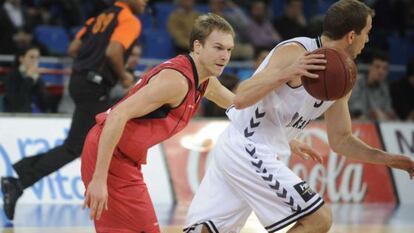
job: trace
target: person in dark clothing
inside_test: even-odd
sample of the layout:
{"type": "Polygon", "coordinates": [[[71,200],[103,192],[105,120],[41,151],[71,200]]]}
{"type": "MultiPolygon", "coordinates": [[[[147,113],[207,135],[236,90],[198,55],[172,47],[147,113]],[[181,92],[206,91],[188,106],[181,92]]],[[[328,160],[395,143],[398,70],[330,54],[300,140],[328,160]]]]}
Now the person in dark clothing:
{"type": "Polygon", "coordinates": [[[36,104],[37,108],[39,108],[41,112],[45,112],[47,109],[47,93],[44,82],[40,78],[40,71],[38,66],[40,54],[39,47],[31,46],[20,50],[16,55],[15,65],[11,72],[6,75],[3,81],[5,90],[4,103],[4,112],[24,112],[28,113],[32,112],[32,104],[36,104]]]}
{"type": "Polygon", "coordinates": [[[70,94],[75,104],[75,110],[73,114],[69,133],[63,145],[56,147],[45,153],[25,158],[12,165],[19,178],[3,177],[1,181],[3,196],[4,210],[8,219],[13,219],[16,202],[22,194],[24,189],[31,186],[43,177],[48,175],[80,156],[86,135],[89,130],[95,123],[95,115],[108,109],[109,105],[109,92],[119,79],[125,87],[132,85],[133,81],[132,75],[126,71],[124,63],[141,31],[141,23],[134,14],[143,12],[148,0],[119,0],[96,17],[88,20],[72,42],[68,51],[69,55],[75,56],[69,87],[70,94]]]}
{"type": "Polygon", "coordinates": [[[303,7],[303,0],[288,0],[286,3],[285,10],[284,14],[280,17],[274,20],[273,25],[276,31],[278,31],[284,40],[304,35],[306,32],[306,20],[304,16],[303,7]]]}
{"type": "Polygon", "coordinates": [[[414,62],[414,57],[407,64],[406,73],[405,77],[392,83],[390,87],[392,102],[394,108],[399,118],[403,120],[410,121],[414,121],[414,62]]]}

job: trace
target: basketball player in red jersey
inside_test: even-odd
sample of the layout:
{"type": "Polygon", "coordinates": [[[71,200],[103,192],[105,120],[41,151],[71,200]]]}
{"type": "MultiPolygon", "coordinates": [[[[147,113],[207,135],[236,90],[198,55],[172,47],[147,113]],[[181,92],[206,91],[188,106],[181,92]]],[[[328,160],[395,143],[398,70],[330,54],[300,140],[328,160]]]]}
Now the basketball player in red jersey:
{"type": "Polygon", "coordinates": [[[86,188],[86,193],[84,205],[91,209],[90,216],[94,221],[97,232],[135,232],[160,232],[152,203],[141,172],[141,165],[146,163],[147,150],[151,147],[172,136],[184,128],[194,114],[201,101],[201,97],[205,96],[219,105],[225,108],[231,104],[233,94],[220,84],[216,78],[220,75],[229,61],[233,45],[234,33],[232,27],[222,17],[212,14],[199,17],[194,26],[190,40],[192,52],[188,55],[180,55],[157,66],[144,75],[140,81],[132,88],[126,97],[106,112],[96,115],[97,124],[89,131],[81,157],[82,161],[81,169],[82,179],[86,188]]]}

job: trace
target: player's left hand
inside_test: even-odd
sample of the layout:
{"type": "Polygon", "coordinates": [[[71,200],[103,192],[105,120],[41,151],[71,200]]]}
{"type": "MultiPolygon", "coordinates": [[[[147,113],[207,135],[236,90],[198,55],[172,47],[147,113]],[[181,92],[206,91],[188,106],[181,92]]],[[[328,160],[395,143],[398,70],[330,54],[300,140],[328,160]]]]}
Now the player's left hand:
{"type": "Polygon", "coordinates": [[[389,156],[387,161],[386,164],[388,167],[395,168],[407,171],[408,172],[411,179],[414,179],[414,161],[410,158],[406,156],[402,155],[393,155],[389,156]]]}
{"type": "Polygon", "coordinates": [[[322,163],[322,156],[316,151],[310,147],[310,146],[295,139],[294,139],[289,142],[289,143],[292,153],[298,155],[305,160],[307,160],[310,158],[317,162],[322,163]]]}

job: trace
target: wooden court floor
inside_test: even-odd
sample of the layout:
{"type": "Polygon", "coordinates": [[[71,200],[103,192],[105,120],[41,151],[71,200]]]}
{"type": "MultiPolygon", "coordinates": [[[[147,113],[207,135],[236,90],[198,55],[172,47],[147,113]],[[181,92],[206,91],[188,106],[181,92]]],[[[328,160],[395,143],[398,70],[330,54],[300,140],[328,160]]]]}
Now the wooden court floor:
{"type": "MultiPolygon", "coordinates": [[[[374,204],[368,205],[354,204],[352,205],[331,205],[333,212],[333,218],[334,224],[329,233],[414,233],[414,213],[413,209],[414,205],[399,206],[374,204]]],[[[0,213],[0,233],[91,233],[95,232],[89,219],[86,211],[81,210],[80,206],[62,205],[44,205],[42,206],[18,206],[15,221],[12,223],[6,220],[3,213],[0,213]]],[[[156,207],[157,213],[161,227],[163,233],[177,233],[182,232],[182,226],[185,220],[186,208],[168,207],[156,207]]],[[[264,233],[266,232],[253,214],[247,222],[241,233],[264,233]]],[[[282,233],[286,232],[288,228],[278,231],[282,233]]]]}

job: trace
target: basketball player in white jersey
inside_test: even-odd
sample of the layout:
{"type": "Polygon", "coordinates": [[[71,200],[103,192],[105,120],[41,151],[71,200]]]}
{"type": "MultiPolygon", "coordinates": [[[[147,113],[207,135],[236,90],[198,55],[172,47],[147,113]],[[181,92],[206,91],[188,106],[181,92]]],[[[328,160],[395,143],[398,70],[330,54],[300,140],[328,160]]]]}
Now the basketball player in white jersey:
{"type": "Polygon", "coordinates": [[[282,162],[274,157],[288,156],[292,153],[288,143],[312,120],[324,113],[330,146],[337,153],[362,162],[381,164],[394,168],[406,170],[412,179],[414,175],[414,163],[408,156],[391,154],[371,147],[351,134],[351,121],[347,104],[350,93],[338,101],[320,101],[309,95],[301,85],[300,77],[308,74],[297,67],[308,69],[316,69],[320,63],[313,66],[303,62],[305,54],[322,46],[343,50],[355,58],[361,51],[367,42],[372,23],[373,10],[357,0],[340,0],[331,6],[325,17],[323,34],[320,38],[314,39],[303,37],[292,39],[281,43],[274,48],[260,66],[252,77],[240,85],[234,100],[234,107],[226,110],[231,122],[220,137],[211,153],[213,159],[195,196],[189,209],[184,232],[235,233],[240,231],[253,210],[267,232],[275,232],[292,223],[297,222],[288,232],[328,232],[332,223],[331,211],[319,195],[311,190],[307,184],[296,175],[282,162]]]}

